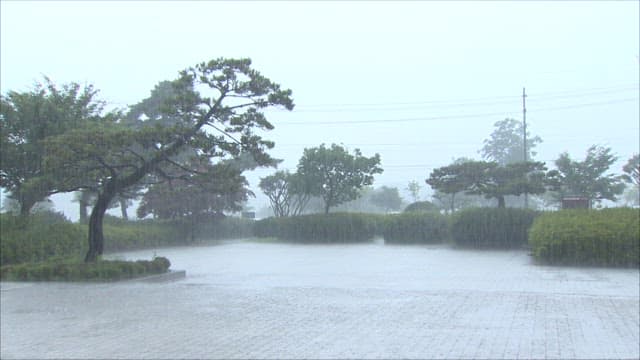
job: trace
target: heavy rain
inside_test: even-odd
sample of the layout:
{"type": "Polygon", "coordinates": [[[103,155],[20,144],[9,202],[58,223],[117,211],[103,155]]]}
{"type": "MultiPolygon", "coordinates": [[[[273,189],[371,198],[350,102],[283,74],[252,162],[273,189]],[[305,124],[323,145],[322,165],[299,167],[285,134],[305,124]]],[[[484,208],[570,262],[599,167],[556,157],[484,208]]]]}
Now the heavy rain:
{"type": "Polygon", "coordinates": [[[0,276],[0,359],[161,359],[640,359],[640,10],[638,2],[196,2],[30,2],[0,1],[0,276]]]}

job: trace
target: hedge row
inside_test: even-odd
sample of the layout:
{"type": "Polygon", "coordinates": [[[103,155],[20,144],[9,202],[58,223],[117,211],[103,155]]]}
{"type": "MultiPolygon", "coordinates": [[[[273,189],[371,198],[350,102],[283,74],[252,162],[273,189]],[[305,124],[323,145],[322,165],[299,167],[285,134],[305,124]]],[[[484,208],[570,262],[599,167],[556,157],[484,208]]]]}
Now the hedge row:
{"type": "Polygon", "coordinates": [[[0,277],[2,280],[15,281],[111,281],[134,278],[146,275],[158,274],[167,272],[170,266],[169,260],[163,257],[157,257],[151,261],[141,260],[133,262],[131,261],[109,261],[103,260],[93,263],[83,263],[79,259],[62,261],[60,260],[51,260],[46,262],[34,263],[29,263],[14,265],[7,265],[0,267],[0,277]]]}
{"type": "Polygon", "coordinates": [[[227,218],[220,219],[202,224],[197,225],[194,235],[196,239],[205,240],[231,239],[253,237],[253,232],[254,220],[235,217],[225,217],[227,218]]]}
{"type": "Polygon", "coordinates": [[[71,223],[62,216],[50,213],[38,213],[26,218],[5,214],[0,214],[0,265],[16,264],[18,263],[43,261],[49,258],[57,256],[81,256],[87,251],[86,232],[81,226],[71,223]]]}
{"type": "MultiPolygon", "coordinates": [[[[8,214],[0,214],[0,265],[43,261],[53,257],[81,257],[87,252],[87,224],[73,224],[60,213],[42,212],[25,218],[8,214]]],[[[186,220],[171,221],[151,220],[129,221],[107,215],[104,220],[103,227],[105,240],[104,247],[106,252],[121,251],[163,246],[187,245],[196,240],[222,239],[252,236],[253,220],[229,217],[202,224],[194,224],[186,220]]]]}
{"type": "Polygon", "coordinates": [[[539,213],[533,210],[513,208],[472,208],[463,210],[453,216],[451,227],[452,238],[456,245],[479,248],[519,248],[525,246],[528,240],[528,230],[539,213]]]}
{"type": "Polygon", "coordinates": [[[447,217],[437,212],[409,212],[404,214],[390,215],[382,232],[386,243],[440,243],[450,239],[449,222],[447,217]]]}
{"type": "Polygon", "coordinates": [[[615,208],[596,211],[590,210],[565,210],[543,214],[534,223],[529,234],[529,241],[535,258],[543,262],[553,264],[609,265],[618,266],[640,266],[640,210],[628,208],[615,208]]]}
{"type": "Polygon", "coordinates": [[[377,232],[379,217],[366,214],[352,213],[333,213],[328,215],[316,214],[291,217],[269,218],[255,222],[253,231],[256,237],[274,237],[283,240],[307,243],[314,243],[318,242],[329,243],[361,242],[372,239],[377,232]]]}

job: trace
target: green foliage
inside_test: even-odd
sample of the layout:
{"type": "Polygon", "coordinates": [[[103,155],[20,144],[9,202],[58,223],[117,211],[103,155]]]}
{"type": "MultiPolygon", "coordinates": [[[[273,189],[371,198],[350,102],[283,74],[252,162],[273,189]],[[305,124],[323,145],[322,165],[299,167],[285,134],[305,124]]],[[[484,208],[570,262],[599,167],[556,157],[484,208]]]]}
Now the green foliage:
{"type": "Polygon", "coordinates": [[[623,179],[627,182],[636,186],[636,187],[640,187],[640,154],[634,154],[627,162],[623,167],[623,171],[626,173],[623,175],[623,179]]]}
{"type": "Polygon", "coordinates": [[[553,264],[591,265],[630,266],[640,266],[640,210],[628,208],[613,208],[600,210],[573,209],[545,213],[536,219],[530,230],[529,239],[533,254],[536,259],[543,262],[553,264]]]}
{"type": "Polygon", "coordinates": [[[564,196],[580,196],[588,198],[592,201],[605,199],[616,201],[616,197],[624,191],[623,177],[614,175],[607,175],[605,174],[618,158],[611,153],[611,148],[598,146],[593,145],[587,150],[587,154],[584,161],[575,161],[570,158],[568,153],[563,153],[555,162],[557,169],[549,172],[549,182],[554,192],[554,198],[559,202],[564,196]]]}
{"type": "Polygon", "coordinates": [[[141,221],[133,221],[123,224],[104,224],[105,250],[110,252],[157,247],[162,246],[184,245],[189,243],[190,239],[186,230],[177,223],[173,222],[153,220],[143,220],[141,221]]]}
{"type": "Polygon", "coordinates": [[[359,191],[362,187],[373,184],[374,175],[384,172],[379,166],[381,157],[377,154],[369,158],[363,156],[359,149],[355,149],[354,154],[349,154],[344,147],[334,144],[328,149],[323,143],[318,147],[305,149],[303,155],[298,164],[297,171],[303,178],[308,187],[310,195],[321,196],[325,204],[325,214],[329,213],[329,209],[345,202],[356,199],[359,195],[359,191]]]}
{"type": "Polygon", "coordinates": [[[418,181],[413,180],[408,183],[406,190],[410,192],[413,202],[418,202],[420,198],[420,191],[422,187],[421,186],[418,181]]]}
{"type": "MultiPolygon", "coordinates": [[[[484,139],[484,145],[480,152],[483,158],[497,163],[503,165],[524,161],[523,123],[514,119],[507,119],[494,123],[495,128],[489,139],[484,139]]],[[[527,129],[527,156],[526,160],[531,161],[536,154],[532,149],[543,140],[539,136],[531,137],[527,129]]]]}
{"type": "Polygon", "coordinates": [[[170,266],[169,260],[163,257],[157,257],[151,261],[142,260],[134,261],[111,261],[103,260],[88,264],[81,262],[77,259],[73,260],[69,259],[63,260],[58,259],[39,263],[28,263],[16,265],[6,265],[1,267],[0,274],[2,280],[7,281],[111,281],[134,278],[154,274],[158,274],[167,272],[170,266]]]}
{"type": "Polygon", "coordinates": [[[405,213],[410,212],[436,212],[440,209],[434,204],[428,201],[418,201],[408,205],[404,210],[405,213]]]}
{"type": "Polygon", "coordinates": [[[190,173],[184,174],[179,178],[152,185],[142,197],[137,213],[138,217],[143,218],[150,214],[159,219],[176,219],[192,217],[199,219],[222,214],[225,211],[241,211],[241,204],[247,200],[251,191],[247,188],[248,182],[241,174],[243,167],[239,159],[223,161],[214,165],[206,162],[197,163],[193,159],[186,162],[186,166],[198,169],[198,173],[190,173]]]}
{"type": "Polygon", "coordinates": [[[257,221],[254,227],[254,235],[258,237],[274,237],[284,240],[305,243],[340,243],[369,241],[378,231],[380,217],[356,213],[334,213],[321,215],[319,214],[290,217],[270,218],[257,221]]]}
{"type": "Polygon", "coordinates": [[[538,214],[536,211],[528,209],[504,208],[473,208],[463,210],[454,215],[451,230],[453,240],[458,245],[479,248],[518,248],[527,245],[527,232],[538,214]]]}
{"type": "Polygon", "coordinates": [[[265,194],[269,198],[271,207],[276,217],[287,216],[294,216],[299,215],[303,212],[311,197],[310,191],[304,178],[296,173],[292,174],[287,171],[278,171],[273,174],[260,179],[259,187],[265,194]]]}
{"type": "Polygon", "coordinates": [[[0,186],[8,190],[10,197],[20,202],[20,213],[26,216],[35,203],[44,199],[55,192],[52,175],[43,169],[43,159],[50,151],[43,140],[48,137],[58,135],[96,119],[104,107],[104,102],[94,100],[97,92],[91,85],[83,87],[75,82],[58,87],[45,77],[45,82],[36,84],[33,90],[26,92],[9,91],[5,96],[0,97],[0,166],[0,186]]]}
{"type": "Polygon", "coordinates": [[[173,91],[162,91],[162,105],[142,104],[140,111],[145,112],[151,107],[161,108],[159,115],[171,120],[172,126],[165,126],[159,121],[142,121],[135,126],[130,126],[131,119],[126,119],[122,116],[90,126],[85,126],[48,139],[45,143],[48,149],[44,162],[49,173],[54,175],[53,188],[59,192],[95,189],[98,195],[89,223],[89,247],[85,260],[94,262],[104,249],[104,236],[100,226],[107,207],[115,197],[149,179],[155,182],[169,178],[183,178],[188,174],[194,173],[201,177],[209,177],[210,183],[227,182],[228,178],[208,171],[180,161],[179,156],[184,149],[192,149],[198,165],[205,164],[216,158],[216,164],[226,159],[248,157],[253,161],[242,170],[275,164],[275,160],[266,152],[274,146],[273,142],[264,140],[256,133],[274,128],[263,113],[265,108],[279,106],[292,110],[291,90],[285,90],[252,68],[250,59],[215,59],[184,70],[171,84],[173,91]]]}
{"type": "Polygon", "coordinates": [[[195,238],[202,240],[206,240],[215,239],[215,240],[226,239],[247,238],[253,236],[254,220],[235,217],[226,217],[224,218],[216,219],[203,223],[196,224],[195,238]]]}
{"type": "Polygon", "coordinates": [[[402,206],[402,199],[397,188],[393,187],[383,186],[373,191],[371,195],[371,203],[383,209],[387,212],[400,210],[402,206]]]}
{"type": "Polygon", "coordinates": [[[411,212],[389,216],[383,232],[384,238],[386,243],[439,243],[449,239],[449,221],[447,217],[437,212],[411,212]]]}
{"type": "Polygon", "coordinates": [[[85,236],[86,232],[80,225],[70,223],[62,214],[44,212],[31,215],[27,217],[7,214],[0,214],[0,264],[4,265],[21,263],[42,261],[52,257],[61,256],[79,256],[86,248],[85,236]]]}
{"type": "Polygon", "coordinates": [[[545,184],[546,179],[544,171],[544,164],[539,162],[523,162],[500,165],[495,162],[473,161],[468,161],[439,168],[433,170],[426,182],[436,190],[446,193],[452,194],[464,191],[468,194],[482,195],[489,199],[494,198],[498,200],[498,207],[505,208],[505,196],[509,195],[534,194],[541,194],[546,191],[545,184]]]}
{"type": "MultiPolygon", "coordinates": [[[[86,224],[72,224],[59,213],[42,212],[26,217],[13,216],[8,214],[0,214],[0,259],[2,265],[44,261],[58,257],[79,257],[86,249],[86,235],[88,228],[86,224]]],[[[192,232],[206,238],[229,238],[251,236],[251,224],[249,220],[231,218],[219,220],[214,227],[202,226],[202,229],[184,221],[143,220],[137,221],[129,221],[107,215],[103,224],[106,241],[106,251],[119,251],[166,246],[185,245],[193,242],[192,232]]]]}

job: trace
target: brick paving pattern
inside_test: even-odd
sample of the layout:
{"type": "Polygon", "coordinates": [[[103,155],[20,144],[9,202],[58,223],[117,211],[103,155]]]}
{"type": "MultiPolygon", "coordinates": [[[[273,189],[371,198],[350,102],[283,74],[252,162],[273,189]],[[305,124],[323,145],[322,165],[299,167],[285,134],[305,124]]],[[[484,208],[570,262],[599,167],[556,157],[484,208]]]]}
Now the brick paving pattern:
{"type": "MultiPolygon", "coordinates": [[[[525,251],[493,251],[475,252],[438,247],[363,245],[305,246],[235,242],[210,247],[159,249],[156,254],[171,258],[175,268],[187,270],[187,279],[164,283],[67,284],[61,283],[1,283],[1,358],[119,358],[294,359],[305,358],[328,359],[360,358],[371,359],[532,359],[639,359],[639,274],[637,269],[562,268],[533,265],[525,251]]],[[[149,256],[149,251],[122,255],[130,258],[149,256]]]]}

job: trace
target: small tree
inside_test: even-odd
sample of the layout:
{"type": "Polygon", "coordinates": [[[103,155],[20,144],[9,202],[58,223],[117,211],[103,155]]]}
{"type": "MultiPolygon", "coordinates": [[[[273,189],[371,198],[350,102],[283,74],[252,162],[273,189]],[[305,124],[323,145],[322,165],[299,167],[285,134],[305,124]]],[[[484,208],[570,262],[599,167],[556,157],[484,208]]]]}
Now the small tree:
{"type": "Polygon", "coordinates": [[[417,181],[413,180],[408,183],[406,190],[410,192],[413,202],[418,202],[420,199],[420,192],[422,187],[421,186],[417,181]]]}
{"type": "Polygon", "coordinates": [[[524,193],[539,194],[546,192],[545,181],[544,164],[537,162],[514,163],[501,166],[494,162],[474,161],[469,161],[464,163],[454,164],[434,170],[427,181],[433,188],[439,191],[450,194],[464,191],[468,194],[482,195],[488,199],[496,199],[500,208],[505,208],[505,195],[519,195],[524,193]]]}
{"type": "Polygon", "coordinates": [[[379,166],[381,157],[377,154],[370,158],[363,156],[359,149],[355,149],[354,154],[350,154],[341,146],[334,144],[329,149],[323,144],[318,147],[305,149],[297,168],[298,173],[309,186],[309,194],[322,197],[324,204],[324,213],[327,214],[331,208],[347,201],[356,199],[359,194],[358,190],[373,183],[375,173],[379,175],[383,171],[379,166]]]}
{"type": "Polygon", "coordinates": [[[274,174],[261,179],[259,185],[261,189],[269,199],[273,212],[276,217],[293,216],[299,215],[303,212],[311,197],[308,187],[302,177],[297,174],[292,174],[287,171],[279,171],[274,174]]]}
{"type": "Polygon", "coordinates": [[[558,202],[567,196],[581,196],[587,198],[590,202],[597,201],[604,199],[616,201],[616,196],[621,194],[624,190],[624,184],[621,176],[611,175],[605,174],[613,163],[617,160],[616,156],[612,154],[611,148],[598,146],[593,145],[587,150],[587,154],[584,161],[573,161],[566,152],[560,155],[555,164],[557,169],[549,172],[549,181],[552,186],[553,196],[558,202]]]}
{"type": "Polygon", "coordinates": [[[494,123],[495,129],[488,139],[484,140],[484,145],[480,152],[483,158],[487,160],[496,162],[500,165],[525,161],[531,161],[536,154],[533,150],[537,144],[541,143],[542,139],[538,136],[531,136],[527,129],[527,158],[524,160],[524,151],[523,126],[522,122],[508,118],[494,123]]]}

